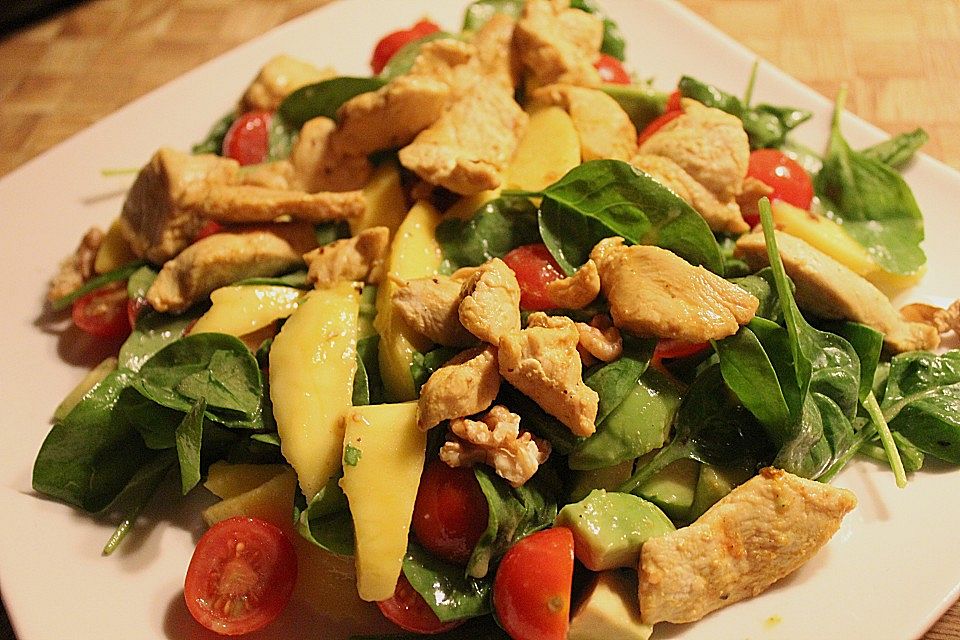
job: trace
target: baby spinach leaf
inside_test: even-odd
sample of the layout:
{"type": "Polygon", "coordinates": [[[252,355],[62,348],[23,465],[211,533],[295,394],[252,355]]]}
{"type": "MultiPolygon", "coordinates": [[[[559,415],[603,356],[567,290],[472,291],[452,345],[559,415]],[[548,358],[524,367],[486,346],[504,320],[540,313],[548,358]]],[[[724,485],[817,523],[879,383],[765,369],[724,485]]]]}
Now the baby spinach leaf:
{"type": "Polygon", "coordinates": [[[867,157],[883,163],[895,169],[900,169],[910,161],[918,150],[929,140],[929,136],[921,127],[909,132],[905,132],[862,150],[860,153],[867,157]]]}
{"type": "Polygon", "coordinates": [[[298,270],[280,276],[247,278],[234,282],[232,286],[283,286],[308,290],[314,287],[307,279],[307,271],[303,270],[298,270]]]}
{"type": "Polygon", "coordinates": [[[381,72],[378,78],[385,83],[409,72],[418,56],[423,45],[434,40],[445,39],[457,39],[456,35],[443,31],[438,31],[426,35],[405,45],[391,57],[381,72]]]}
{"type": "Polygon", "coordinates": [[[187,413],[175,432],[175,438],[180,470],[182,495],[186,495],[201,480],[201,447],[203,432],[203,420],[207,402],[201,397],[187,413]]]}
{"type": "Polygon", "coordinates": [[[357,341],[357,369],[354,379],[352,404],[356,406],[383,403],[383,388],[379,373],[378,352],[379,336],[375,334],[357,341]]]}
{"type": "Polygon", "coordinates": [[[826,330],[843,338],[848,342],[857,354],[860,365],[860,382],[859,397],[861,402],[872,389],[883,346],[883,334],[861,323],[843,321],[827,323],[822,327],[826,330]]]}
{"type": "Polygon", "coordinates": [[[295,497],[293,515],[297,531],[304,539],[325,550],[338,555],[350,556],[354,554],[355,544],[352,517],[346,497],[339,485],[339,477],[330,479],[308,505],[302,493],[298,490],[295,497]]]}
{"type": "Polygon", "coordinates": [[[542,438],[549,440],[554,451],[561,455],[568,455],[584,439],[575,435],[555,417],[547,413],[534,401],[508,384],[502,382],[500,392],[496,402],[505,406],[518,415],[522,416],[523,428],[542,438]]]}
{"type": "Polygon", "coordinates": [[[194,145],[192,149],[192,154],[222,154],[222,144],[227,132],[237,117],[236,111],[232,111],[219,119],[212,127],[204,140],[194,145]]]}
{"type": "Polygon", "coordinates": [[[451,219],[445,220],[437,226],[435,234],[444,256],[454,270],[461,267],[478,266],[493,258],[501,258],[517,246],[540,242],[537,218],[537,208],[527,197],[505,196],[488,202],[478,209],[469,220],[451,219]]]}
{"type": "Polygon", "coordinates": [[[626,44],[619,27],[602,9],[598,3],[593,0],[571,0],[570,7],[584,11],[598,16],[603,21],[603,37],[601,45],[601,52],[609,55],[620,61],[624,61],[626,44]]]}
{"type": "Polygon", "coordinates": [[[873,156],[853,150],[842,136],[840,124],[844,94],[840,94],[834,112],[830,139],[821,170],[814,177],[815,191],[836,219],[853,238],[867,249],[874,261],[886,271],[898,274],[914,274],[926,263],[926,257],[920,245],[925,236],[922,215],[909,187],[897,171],[873,156]]]}
{"type": "Polygon", "coordinates": [[[491,603],[492,583],[491,579],[478,579],[465,576],[462,567],[443,562],[414,543],[410,541],[402,566],[403,573],[411,585],[422,597],[441,621],[446,622],[471,618],[488,614],[492,611],[491,603]]]}
{"type": "Polygon", "coordinates": [[[193,308],[181,315],[174,315],[158,313],[152,310],[147,310],[141,313],[131,334],[121,347],[118,356],[118,367],[125,368],[135,372],[139,370],[147,360],[164,347],[181,338],[187,327],[202,314],[202,308],[193,308]]]}
{"type": "Polygon", "coordinates": [[[638,131],[642,130],[665,111],[668,94],[658,91],[648,84],[639,84],[625,85],[605,83],[599,87],[602,91],[614,99],[627,114],[638,131]]]}
{"type": "Polygon", "coordinates": [[[360,94],[378,90],[386,82],[380,78],[362,77],[335,77],[299,88],[284,99],[278,108],[277,113],[290,128],[299,131],[307,121],[317,117],[325,117],[336,121],[339,108],[347,101],[360,94]]]}
{"type": "Polygon", "coordinates": [[[114,512],[122,503],[123,515],[120,522],[102,550],[103,555],[111,555],[131,530],[140,514],[155,494],[161,483],[167,475],[177,464],[176,455],[171,451],[164,451],[158,453],[136,472],[109,510],[114,512]]]}
{"type": "Polygon", "coordinates": [[[461,351],[460,349],[450,347],[438,346],[426,353],[415,353],[410,367],[410,371],[418,394],[420,389],[426,382],[433,373],[461,351]]]}
{"type": "Polygon", "coordinates": [[[476,0],[469,5],[465,11],[462,31],[470,33],[478,31],[498,13],[505,14],[515,19],[519,18],[522,12],[524,0],[476,0]]]}
{"type": "MultiPolygon", "coordinates": [[[[766,267],[748,276],[736,278],[730,280],[758,299],[760,303],[755,316],[777,323],[782,320],[782,315],[779,298],[773,278],[771,267],[766,267]]],[[[793,292],[793,283],[789,282],[791,290],[793,292]]]]}
{"type": "Polygon", "coordinates": [[[131,386],[122,391],[116,405],[115,411],[122,413],[129,422],[136,427],[148,449],[164,449],[176,447],[175,430],[184,418],[184,412],[157,405],[154,401],[141,395],[136,389],[131,386]]]}
{"type": "Polygon", "coordinates": [[[684,201],[654,179],[625,162],[614,160],[597,160],[581,164],[544,190],[539,215],[540,233],[547,247],[566,273],[571,274],[588,259],[590,251],[600,239],[619,234],[630,244],[653,244],[672,251],[695,265],[702,265],[717,273],[722,273],[723,261],[717,242],[703,218],[684,201]]]}
{"type": "Polygon", "coordinates": [[[623,345],[623,352],[621,357],[609,363],[601,365],[589,373],[584,380],[585,384],[599,394],[599,402],[596,423],[601,423],[633,392],[637,383],[649,365],[656,343],[656,339],[641,339],[625,333],[622,335],[623,345]]]}

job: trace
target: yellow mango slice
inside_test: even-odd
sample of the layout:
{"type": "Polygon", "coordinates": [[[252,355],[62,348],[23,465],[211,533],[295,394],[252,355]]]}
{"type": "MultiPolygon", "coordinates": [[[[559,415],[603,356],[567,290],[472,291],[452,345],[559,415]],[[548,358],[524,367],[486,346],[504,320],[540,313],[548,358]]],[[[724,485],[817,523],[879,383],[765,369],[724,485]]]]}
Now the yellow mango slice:
{"type": "Polygon", "coordinates": [[[357,235],[360,231],[377,226],[384,226],[390,229],[391,235],[395,233],[403,220],[407,210],[406,198],[401,183],[399,168],[395,162],[389,161],[383,163],[376,168],[367,184],[362,188],[366,204],[365,212],[363,216],[350,222],[352,235],[357,235]]]}
{"type": "Polygon", "coordinates": [[[416,401],[398,404],[374,405],[353,408],[345,415],[344,474],[340,484],[348,499],[353,519],[356,545],[357,589],[362,600],[376,601],[388,598],[393,594],[406,550],[410,523],[425,457],[426,435],[416,424],[416,401]]]}
{"type": "Polygon", "coordinates": [[[268,285],[243,285],[223,287],[211,292],[212,307],[198,320],[189,333],[219,332],[239,337],[259,330],[272,324],[279,319],[288,317],[295,311],[304,292],[292,287],[268,285]]]}
{"type": "Polygon", "coordinates": [[[454,219],[469,220],[480,207],[500,196],[500,189],[482,191],[473,195],[464,197],[456,202],[444,212],[445,219],[454,219]]]}
{"type": "Polygon", "coordinates": [[[233,464],[218,460],[209,467],[204,487],[221,499],[227,499],[250,491],[264,484],[268,481],[283,473],[292,472],[289,466],[278,464],[233,464]]]}
{"type": "Polygon", "coordinates": [[[94,264],[94,271],[98,274],[106,273],[114,270],[137,259],[136,255],[123,235],[119,223],[119,219],[112,222],[105,235],[95,257],[94,264]]]}
{"type": "Polygon", "coordinates": [[[418,202],[411,209],[395,234],[386,266],[388,276],[378,290],[377,299],[377,315],[373,324],[380,335],[379,346],[379,364],[387,401],[400,402],[417,398],[410,369],[414,354],[429,347],[431,343],[404,324],[401,319],[392,312],[391,297],[396,288],[391,279],[398,278],[403,280],[434,275],[440,266],[442,255],[440,247],[436,240],[435,229],[441,219],[439,212],[427,202],[418,202]]]}
{"type": "Polygon", "coordinates": [[[309,501],[340,468],[340,451],[343,439],[342,414],[351,406],[353,381],[356,370],[356,349],[359,303],[359,293],[354,283],[342,283],[332,288],[312,292],[289,318],[275,339],[270,351],[270,393],[283,455],[297,472],[302,491],[309,501]]]}
{"type": "Polygon", "coordinates": [[[532,112],[524,135],[520,142],[506,175],[505,188],[532,191],[541,191],[547,186],[555,182],[581,162],[579,138],[570,116],[558,106],[549,106],[532,112]]]}

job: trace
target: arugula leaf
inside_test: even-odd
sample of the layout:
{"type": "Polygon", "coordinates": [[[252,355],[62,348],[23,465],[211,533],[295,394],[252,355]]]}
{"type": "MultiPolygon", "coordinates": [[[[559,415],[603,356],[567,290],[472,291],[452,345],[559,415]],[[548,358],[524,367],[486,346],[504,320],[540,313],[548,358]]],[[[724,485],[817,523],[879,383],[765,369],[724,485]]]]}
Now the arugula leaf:
{"type": "Polygon", "coordinates": [[[187,413],[175,432],[176,447],[179,461],[182,494],[186,495],[201,479],[201,457],[200,453],[203,433],[203,418],[206,407],[206,400],[201,397],[187,413]]]}
{"type": "Polygon", "coordinates": [[[929,136],[921,127],[909,132],[905,132],[865,149],[859,152],[865,156],[883,163],[895,169],[900,169],[910,161],[918,150],[929,140],[929,136]]]}
{"type": "Polygon", "coordinates": [[[876,263],[886,271],[897,274],[914,274],[927,262],[920,244],[925,237],[922,215],[909,187],[896,170],[871,155],[853,150],[843,137],[839,126],[845,95],[843,90],[838,97],[833,116],[830,139],[822,168],[813,178],[816,193],[837,222],[858,242],[866,248],[876,263]]]}
{"type": "Polygon", "coordinates": [[[478,31],[498,13],[505,14],[515,19],[519,18],[522,12],[524,0],[476,0],[467,7],[464,16],[462,31],[469,33],[478,31]]]}
{"type": "Polygon", "coordinates": [[[491,601],[492,583],[491,579],[478,579],[465,576],[462,567],[445,563],[424,550],[417,544],[410,542],[402,566],[403,573],[411,585],[424,599],[428,605],[442,622],[467,619],[488,614],[492,611],[491,601]]]}
{"type": "Polygon", "coordinates": [[[597,160],[584,163],[573,169],[558,181],[543,190],[539,218],[540,233],[546,246],[567,274],[571,274],[587,260],[594,245],[603,238],[618,235],[631,244],[653,244],[672,251],[693,264],[702,265],[717,273],[722,273],[723,261],[717,242],[703,218],[684,201],[654,179],[625,162],[614,160],[597,160]]]}
{"type": "Polygon", "coordinates": [[[495,257],[502,257],[517,246],[541,242],[537,220],[537,207],[526,197],[504,196],[484,204],[468,220],[450,219],[442,221],[436,228],[435,236],[452,271],[461,267],[478,266],[495,257]]]}
{"type": "Polygon", "coordinates": [[[423,45],[429,42],[440,39],[458,39],[456,35],[443,31],[438,31],[426,35],[405,45],[390,58],[378,78],[385,83],[409,72],[418,56],[423,45]]]}
{"type": "Polygon", "coordinates": [[[295,497],[294,518],[296,529],[301,536],[313,544],[325,550],[338,555],[350,556],[354,554],[355,544],[352,518],[347,499],[339,485],[339,477],[329,480],[308,505],[302,493],[298,490],[295,497]]]}
{"type": "Polygon", "coordinates": [[[609,55],[622,62],[625,58],[626,43],[618,25],[602,9],[598,3],[593,0],[571,0],[570,7],[584,11],[598,16],[603,21],[603,39],[601,45],[601,52],[609,55]]]}
{"type": "Polygon", "coordinates": [[[223,141],[228,130],[236,119],[237,115],[235,111],[231,111],[219,119],[212,127],[204,140],[192,146],[192,152],[194,155],[207,153],[221,155],[223,141]]]}

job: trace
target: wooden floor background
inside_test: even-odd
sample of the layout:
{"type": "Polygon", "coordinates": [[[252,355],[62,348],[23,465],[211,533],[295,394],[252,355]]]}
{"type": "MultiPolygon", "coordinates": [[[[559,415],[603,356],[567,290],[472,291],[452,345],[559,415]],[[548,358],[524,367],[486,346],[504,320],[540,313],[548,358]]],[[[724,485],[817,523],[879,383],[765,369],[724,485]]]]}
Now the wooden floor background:
{"type": "MultiPolygon", "coordinates": [[[[137,97],[209,59],[329,0],[89,0],[0,38],[0,176],[137,97]]],[[[924,151],[960,170],[960,2],[956,0],[678,0],[774,64],[826,95],[834,96],[841,82],[849,83],[848,109],[894,134],[922,125],[932,136],[924,151]]],[[[958,604],[925,636],[925,640],[960,640],[960,608],[958,604]]]]}

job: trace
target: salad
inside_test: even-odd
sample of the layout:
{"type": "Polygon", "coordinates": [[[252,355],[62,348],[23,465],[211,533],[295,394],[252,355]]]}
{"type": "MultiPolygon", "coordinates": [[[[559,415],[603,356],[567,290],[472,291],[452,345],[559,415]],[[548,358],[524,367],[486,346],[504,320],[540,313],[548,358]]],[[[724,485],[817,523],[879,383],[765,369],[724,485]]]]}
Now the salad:
{"type": "MultiPolygon", "coordinates": [[[[899,484],[930,455],[956,463],[949,410],[954,355],[927,352],[955,322],[955,310],[918,307],[895,311],[875,286],[900,287],[923,271],[922,223],[908,188],[891,167],[908,160],[922,135],[904,136],[868,150],[852,151],[837,125],[822,159],[790,145],[788,133],[806,118],[800,110],[743,101],[694,78],[682,78],[672,96],[642,86],[600,84],[630,78],[617,63],[617,29],[591,6],[476,2],[456,40],[417,24],[374,78],[337,78],[292,59],[271,60],[241,100],[242,116],[227,118],[193,156],[162,148],[140,173],[118,223],[99,241],[90,233],[54,285],[54,305],[72,306],[75,324],[92,334],[118,339],[134,325],[119,352],[62,405],[35,466],[35,488],[91,512],[126,503],[128,511],[108,549],[115,547],[166,476],[178,477],[184,494],[202,481],[224,500],[204,514],[215,525],[199,546],[186,585],[198,621],[234,633],[268,622],[295,586],[289,555],[299,556],[300,572],[331,589],[357,561],[349,586],[409,631],[498,636],[490,610],[512,637],[562,637],[579,633],[648,634],[655,620],[690,620],[763,588],[807,558],[784,556],[734,571],[728,592],[676,599],[681,585],[656,589],[691,563],[660,564],[685,538],[721,522],[744,527],[737,499],[791,491],[830,506],[830,518],[808,531],[790,525],[782,533],[822,545],[854,503],[851,495],[803,480],[832,478],[856,452],[887,459],[899,484]],[[207,607],[227,548],[267,582],[251,585],[252,613],[230,598],[207,607]],[[565,57],[543,30],[589,29],[594,52],[565,57]],[[515,100],[511,45],[522,51],[524,111],[515,100]],[[261,556],[239,556],[237,526],[245,548],[270,550],[278,561],[258,566],[261,556]],[[623,592],[639,578],[640,606],[623,592]],[[569,620],[573,597],[584,601],[569,620]]],[[[357,602],[344,615],[375,628],[379,613],[357,602]]]]}

